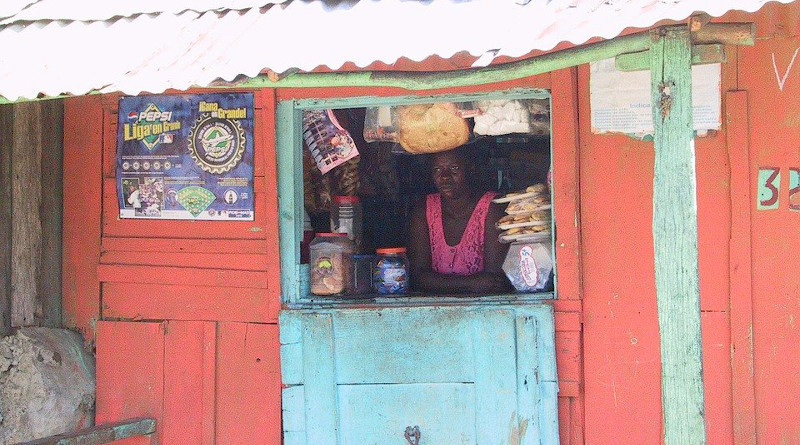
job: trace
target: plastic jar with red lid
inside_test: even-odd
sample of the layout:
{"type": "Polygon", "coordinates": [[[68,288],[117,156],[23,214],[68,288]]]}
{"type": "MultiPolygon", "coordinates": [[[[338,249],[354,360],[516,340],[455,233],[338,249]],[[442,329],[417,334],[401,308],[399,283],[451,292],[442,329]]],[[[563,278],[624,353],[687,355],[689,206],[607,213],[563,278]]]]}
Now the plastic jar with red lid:
{"type": "Polygon", "coordinates": [[[409,290],[408,275],[409,264],[406,254],[406,249],[402,247],[397,247],[393,248],[382,248],[376,250],[377,258],[374,274],[374,284],[376,292],[380,295],[398,295],[407,294],[409,290]]]}
{"type": "Polygon", "coordinates": [[[349,294],[352,290],[352,256],[354,252],[354,245],[344,233],[317,233],[310,245],[310,289],[312,294],[323,296],[349,294]]]}

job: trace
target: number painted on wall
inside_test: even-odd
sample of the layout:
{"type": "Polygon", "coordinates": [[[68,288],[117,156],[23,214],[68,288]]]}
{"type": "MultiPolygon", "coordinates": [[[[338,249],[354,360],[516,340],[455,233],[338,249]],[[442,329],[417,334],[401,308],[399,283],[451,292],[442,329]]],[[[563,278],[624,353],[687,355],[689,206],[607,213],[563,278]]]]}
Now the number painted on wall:
{"type": "Polygon", "coordinates": [[[758,184],[758,189],[757,208],[760,210],[773,210],[779,207],[780,172],[780,168],[776,167],[762,167],[759,169],[758,184]]]}
{"type": "Polygon", "coordinates": [[[789,168],[789,209],[792,211],[800,212],[800,168],[789,168]]]}

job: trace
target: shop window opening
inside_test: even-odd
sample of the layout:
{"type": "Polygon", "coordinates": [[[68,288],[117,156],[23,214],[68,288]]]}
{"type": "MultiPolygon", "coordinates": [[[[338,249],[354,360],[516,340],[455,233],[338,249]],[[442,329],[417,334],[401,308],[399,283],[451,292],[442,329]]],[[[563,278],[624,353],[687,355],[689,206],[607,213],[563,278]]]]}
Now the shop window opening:
{"type": "Polygon", "coordinates": [[[279,190],[281,213],[282,285],[286,303],[337,304],[375,302],[382,305],[417,299],[533,299],[554,299],[555,273],[550,122],[550,96],[545,90],[527,90],[480,96],[388,99],[362,98],[287,101],[279,103],[279,190]],[[461,278],[481,274],[480,279],[461,278]]]}

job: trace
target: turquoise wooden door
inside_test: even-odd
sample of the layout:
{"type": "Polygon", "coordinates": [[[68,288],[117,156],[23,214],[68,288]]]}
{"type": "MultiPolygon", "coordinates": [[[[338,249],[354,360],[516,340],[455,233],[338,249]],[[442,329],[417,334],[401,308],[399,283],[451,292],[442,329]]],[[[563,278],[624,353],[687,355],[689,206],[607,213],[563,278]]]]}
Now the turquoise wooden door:
{"type": "Polygon", "coordinates": [[[404,435],[407,427],[419,427],[421,445],[477,444],[481,445],[520,444],[558,444],[557,391],[552,307],[545,305],[477,307],[414,307],[367,309],[300,309],[283,311],[280,317],[284,440],[285,445],[409,445],[404,435]]]}

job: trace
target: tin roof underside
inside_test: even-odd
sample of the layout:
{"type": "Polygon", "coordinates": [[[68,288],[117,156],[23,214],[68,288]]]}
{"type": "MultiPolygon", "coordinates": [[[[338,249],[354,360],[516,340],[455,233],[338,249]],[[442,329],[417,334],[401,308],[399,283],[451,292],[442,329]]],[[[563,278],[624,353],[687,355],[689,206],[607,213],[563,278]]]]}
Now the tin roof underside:
{"type": "Polygon", "coordinates": [[[217,80],[231,81],[241,75],[252,77],[268,69],[278,73],[293,69],[309,72],[323,66],[335,70],[344,66],[366,67],[376,62],[391,64],[404,57],[416,62],[435,55],[446,59],[464,51],[476,57],[487,54],[517,58],[535,51],[548,51],[561,42],[580,44],[594,37],[613,38],[629,27],[648,27],[664,19],[682,20],[699,10],[717,17],[732,9],[754,12],[768,0],[528,0],[380,0],[273,1],[267,0],[188,0],[165,2],[161,0],[100,0],[77,2],[58,0],[6,0],[0,8],[0,95],[10,100],[65,94],[80,95],[93,91],[133,94],[208,85],[217,80]]]}

